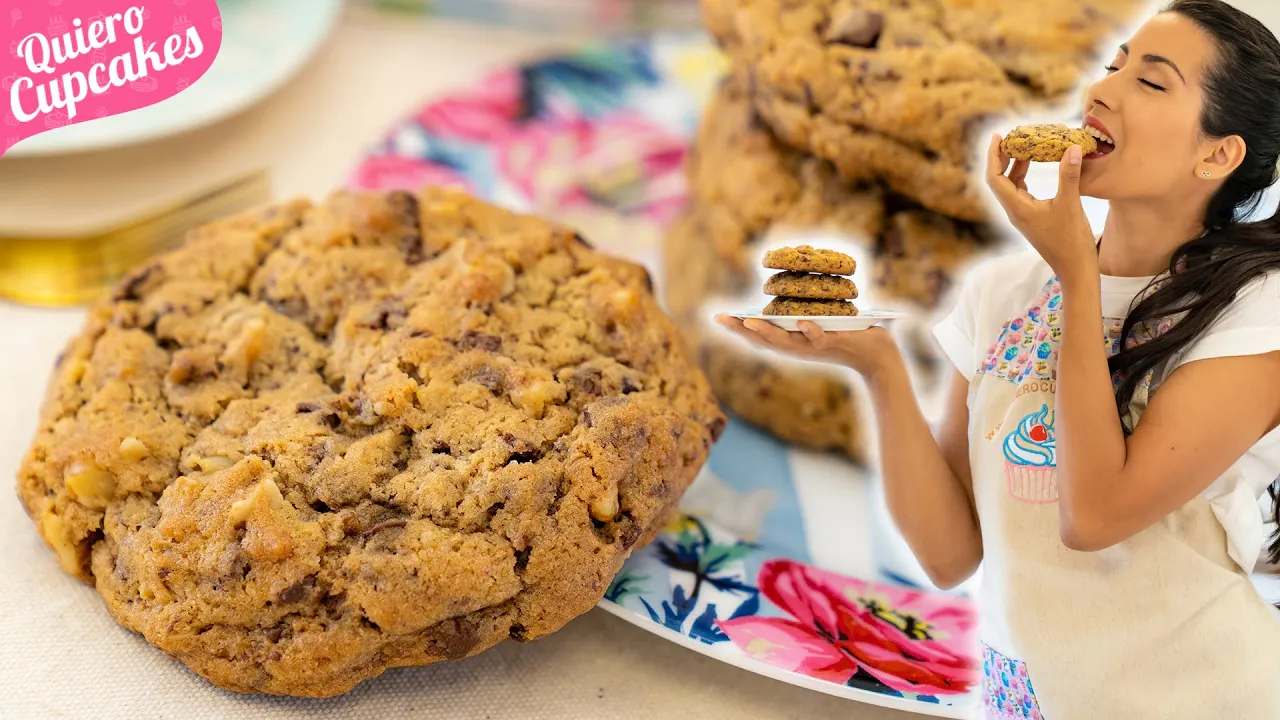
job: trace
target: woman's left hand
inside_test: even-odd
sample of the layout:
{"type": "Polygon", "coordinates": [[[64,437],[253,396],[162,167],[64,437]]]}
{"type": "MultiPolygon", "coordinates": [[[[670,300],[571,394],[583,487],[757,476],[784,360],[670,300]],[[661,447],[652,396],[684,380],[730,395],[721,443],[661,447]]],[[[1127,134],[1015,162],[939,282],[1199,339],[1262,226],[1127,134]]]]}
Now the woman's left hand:
{"type": "Polygon", "coordinates": [[[1069,149],[1059,167],[1059,187],[1057,197],[1042,201],[1029,193],[1025,182],[1029,161],[1016,160],[1010,169],[1011,158],[1001,149],[1001,135],[993,135],[988,154],[987,183],[1013,225],[1061,278],[1097,268],[1096,241],[1082,204],[1079,188],[1082,160],[1081,149],[1078,145],[1069,149]]]}

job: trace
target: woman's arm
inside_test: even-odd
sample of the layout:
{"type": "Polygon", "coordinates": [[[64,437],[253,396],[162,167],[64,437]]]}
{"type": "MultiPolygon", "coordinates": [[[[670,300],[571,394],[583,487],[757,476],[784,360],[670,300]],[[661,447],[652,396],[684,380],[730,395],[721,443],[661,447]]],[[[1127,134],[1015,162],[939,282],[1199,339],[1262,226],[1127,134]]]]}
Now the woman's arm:
{"type": "Polygon", "coordinates": [[[970,382],[956,370],[948,386],[944,418],[931,436],[904,369],[866,379],[876,411],[882,471],[888,507],[901,533],[933,583],[946,590],[971,577],[983,558],[983,546],[973,495],[969,458],[967,398],[970,382]]]}
{"type": "Polygon", "coordinates": [[[981,561],[983,549],[974,506],[968,456],[968,380],[957,370],[948,391],[946,414],[935,439],[920,408],[900,353],[888,331],[881,327],[853,333],[825,333],[813,322],[801,322],[802,332],[788,332],[762,320],[742,321],[723,315],[718,322],[757,345],[802,358],[837,363],[858,371],[865,379],[875,410],[883,478],[889,510],[913,553],[934,584],[945,589],[956,586],[972,575],[981,561]]]}
{"type": "Polygon", "coordinates": [[[1280,420],[1280,353],[1203,360],[1180,367],[1164,381],[1129,438],[1123,432],[1101,337],[1099,273],[1087,266],[1063,275],[1064,325],[1058,372],[1056,419],[1060,503],[1059,511],[1061,538],[1070,549],[1098,551],[1131,537],[1193,499],[1223,473],[1280,420]]]}

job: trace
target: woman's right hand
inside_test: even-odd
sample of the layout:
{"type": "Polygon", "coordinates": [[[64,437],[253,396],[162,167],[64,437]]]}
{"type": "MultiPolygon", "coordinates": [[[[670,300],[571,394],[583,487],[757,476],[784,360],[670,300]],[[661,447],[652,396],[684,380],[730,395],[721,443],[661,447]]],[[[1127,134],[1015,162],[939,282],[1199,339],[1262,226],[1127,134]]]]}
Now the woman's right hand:
{"type": "Polygon", "coordinates": [[[872,380],[886,370],[903,366],[902,356],[890,332],[879,326],[856,332],[827,333],[813,321],[799,321],[800,332],[789,332],[761,319],[742,320],[729,315],[717,315],[716,320],[718,324],[732,331],[758,346],[803,359],[841,364],[855,370],[868,380],[872,380]]]}

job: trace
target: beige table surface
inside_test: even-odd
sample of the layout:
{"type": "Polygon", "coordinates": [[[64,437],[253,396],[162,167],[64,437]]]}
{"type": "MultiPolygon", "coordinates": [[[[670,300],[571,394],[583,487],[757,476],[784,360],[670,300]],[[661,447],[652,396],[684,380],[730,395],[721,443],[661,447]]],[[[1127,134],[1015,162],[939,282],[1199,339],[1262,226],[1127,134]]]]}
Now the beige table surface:
{"type": "MultiPolygon", "coordinates": [[[[686,650],[596,609],[552,637],[526,645],[506,643],[471,660],[434,667],[393,671],[334,701],[313,701],[237,696],[219,691],[111,621],[93,591],[60,574],[53,556],[43,547],[11,490],[0,487],[0,718],[349,718],[846,718],[850,720],[907,720],[918,717],[821,695],[748,673],[686,650]]],[[[429,94],[467,82],[490,66],[573,42],[574,38],[532,37],[519,32],[435,22],[406,24],[350,8],[323,51],[298,78],[259,106],[215,126],[151,144],[70,157],[0,159],[0,227],[45,228],[100,224],[166,197],[180,195],[205,180],[220,178],[258,164],[270,168],[276,197],[299,194],[319,197],[340,184],[367,141],[429,94]],[[67,197],[77,198],[72,212],[67,197]]],[[[79,311],[45,311],[0,304],[0,484],[8,486],[34,430],[38,405],[53,358],[81,320],[79,311]]]]}

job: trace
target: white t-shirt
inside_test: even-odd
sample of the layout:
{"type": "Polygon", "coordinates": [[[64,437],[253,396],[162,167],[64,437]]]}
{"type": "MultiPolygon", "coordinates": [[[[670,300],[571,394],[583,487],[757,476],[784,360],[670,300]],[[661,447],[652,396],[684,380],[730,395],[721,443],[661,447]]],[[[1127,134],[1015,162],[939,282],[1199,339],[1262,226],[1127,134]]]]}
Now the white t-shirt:
{"type": "MultiPolygon", "coordinates": [[[[1280,719],[1280,622],[1247,577],[1267,536],[1258,499],[1280,471],[1280,431],[1265,436],[1201,495],[1128,539],[1095,553],[1066,549],[1059,535],[1056,411],[1057,369],[1063,330],[1063,293],[1051,269],[1033,252],[1024,252],[992,259],[968,274],[953,312],[935,329],[941,348],[970,379],[968,440],[974,495],[984,546],[983,576],[978,598],[983,641],[994,654],[991,665],[1014,669],[1028,684],[1013,683],[1018,701],[1052,719],[1134,717],[1188,720],[1216,717],[1251,720],[1280,719]]],[[[1128,420],[1138,422],[1150,392],[1178,365],[1207,358],[1280,351],[1280,277],[1267,277],[1242,290],[1236,302],[1186,354],[1141,381],[1128,420]]],[[[1109,353],[1118,348],[1121,321],[1150,278],[1103,277],[1098,337],[1109,353]]],[[[987,672],[986,686],[1006,682],[1006,672],[987,672]]],[[[999,711],[1006,695],[985,693],[999,711]]]]}
{"type": "MultiPolygon", "coordinates": [[[[1006,324],[1028,306],[1054,274],[1050,267],[1032,250],[994,257],[974,267],[961,286],[954,309],[935,329],[935,336],[946,355],[967,378],[976,375],[987,358],[988,350],[1006,324]]],[[[1280,473],[1280,428],[1264,436],[1234,465],[1202,493],[1227,532],[1230,556],[1246,571],[1252,570],[1267,539],[1267,526],[1259,500],[1280,473]]],[[[1201,339],[1179,359],[1163,368],[1163,378],[1182,364],[1211,358],[1260,354],[1280,350],[1280,274],[1274,274],[1255,281],[1241,290],[1236,300],[1201,339]]],[[[1127,316],[1133,300],[1154,278],[1101,276],[1103,322],[1114,328],[1127,316]]]]}

